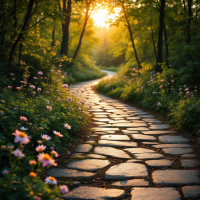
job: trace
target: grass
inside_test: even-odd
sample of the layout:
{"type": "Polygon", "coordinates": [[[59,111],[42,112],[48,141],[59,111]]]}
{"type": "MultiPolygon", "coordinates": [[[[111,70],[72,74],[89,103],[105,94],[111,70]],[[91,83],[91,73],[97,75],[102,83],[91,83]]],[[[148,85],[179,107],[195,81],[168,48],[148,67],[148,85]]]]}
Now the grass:
{"type": "Polygon", "coordinates": [[[119,66],[115,66],[105,67],[104,66],[100,67],[101,70],[105,70],[109,71],[118,72],[119,71],[121,67],[119,66]]]}

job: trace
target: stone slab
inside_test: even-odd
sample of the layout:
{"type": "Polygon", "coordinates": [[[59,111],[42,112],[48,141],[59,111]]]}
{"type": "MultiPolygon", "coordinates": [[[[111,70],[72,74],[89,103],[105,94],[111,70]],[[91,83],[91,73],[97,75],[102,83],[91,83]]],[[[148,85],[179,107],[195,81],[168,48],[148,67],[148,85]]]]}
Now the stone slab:
{"type": "Polygon", "coordinates": [[[153,181],[155,185],[165,185],[163,186],[172,185],[182,185],[195,184],[200,183],[200,179],[198,178],[199,172],[198,170],[172,170],[168,169],[166,170],[158,170],[153,172],[152,175],[153,181]]]}
{"type": "Polygon", "coordinates": [[[74,189],[68,193],[61,197],[62,199],[75,200],[86,200],[84,199],[91,200],[108,200],[113,199],[113,200],[121,198],[123,198],[125,195],[126,194],[124,190],[118,189],[108,189],[95,187],[85,186],[81,186],[79,187],[74,189]]]}
{"type": "Polygon", "coordinates": [[[164,129],[168,129],[169,128],[169,124],[152,124],[149,128],[152,130],[157,130],[164,129]]]}
{"type": "Polygon", "coordinates": [[[150,159],[157,159],[165,157],[161,154],[157,153],[145,153],[143,154],[134,154],[137,159],[149,160],[150,159]]]}
{"type": "Polygon", "coordinates": [[[128,179],[136,177],[146,177],[148,176],[148,172],[146,166],[142,164],[136,163],[121,163],[123,164],[118,164],[111,167],[106,171],[105,176],[105,180],[113,180],[128,179]]]}
{"type": "Polygon", "coordinates": [[[166,159],[162,159],[160,160],[151,160],[145,161],[146,165],[149,167],[155,168],[170,167],[173,165],[173,161],[171,161],[166,159]]]}
{"type": "Polygon", "coordinates": [[[181,196],[179,192],[174,188],[170,187],[171,188],[133,188],[131,192],[131,200],[181,200],[181,196]]]}
{"type": "Polygon", "coordinates": [[[54,169],[47,170],[46,173],[47,175],[52,176],[57,178],[61,177],[72,178],[77,178],[88,179],[92,178],[96,176],[96,173],[89,172],[85,172],[71,169],[64,169],[52,168],[54,169]]]}
{"type": "Polygon", "coordinates": [[[198,156],[195,154],[184,154],[180,156],[183,158],[196,158],[198,156]]]}
{"type": "Polygon", "coordinates": [[[163,143],[181,143],[184,142],[182,143],[186,142],[190,142],[190,140],[182,136],[159,136],[159,141],[163,143]]]}
{"type": "Polygon", "coordinates": [[[182,167],[190,168],[194,168],[197,167],[198,163],[198,160],[196,159],[182,159],[181,162],[182,167]]]}
{"type": "Polygon", "coordinates": [[[94,152],[94,153],[103,155],[108,156],[114,157],[117,158],[125,159],[129,159],[131,158],[128,154],[121,150],[111,147],[107,147],[99,146],[100,147],[95,147],[94,152]]]}
{"type": "Polygon", "coordinates": [[[180,148],[187,147],[191,147],[191,145],[187,144],[157,144],[159,145],[154,145],[151,147],[158,148],[180,148]]]}
{"type": "Polygon", "coordinates": [[[157,138],[153,136],[138,134],[131,134],[131,135],[133,139],[133,140],[138,141],[157,141],[157,138]]]}
{"type": "Polygon", "coordinates": [[[100,146],[104,146],[119,147],[137,147],[137,143],[136,142],[126,141],[113,141],[109,140],[111,141],[107,140],[99,140],[98,143],[100,146]]]}
{"type": "Polygon", "coordinates": [[[136,154],[151,153],[156,153],[156,152],[150,149],[142,148],[127,148],[123,150],[127,151],[132,154],[136,154]]]}
{"type": "Polygon", "coordinates": [[[167,134],[174,133],[174,131],[158,131],[154,130],[156,131],[141,131],[143,134],[148,135],[162,135],[167,134]]]}
{"type": "Polygon", "coordinates": [[[162,123],[162,121],[156,119],[148,118],[143,118],[143,120],[149,123],[162,123]]]}
{"type": "Polygon", "coordinates": [[[126,135],[104,135],[99,138],[102,140],[109,140],[124,141],[130,141],[130,138],[126,135]]]}
{"type": "Polygon", "coordinates": [[[107,160],[91,159],[84,159],[86,160],[81,160],[73,161],[67,164],[67,168],[75,169],[77,170],[94,171],[107,167],[109,164],[110,166],[110,162],[107,160]]]}
{"type": "Polygon", "coordinates": [[[101,155],[95,154],[87,154],[86,157],[91,158],[102,159],[106,159],[106,157],[101,155]]]}
{"type": "Polygon", "coordinates": [[[128,180],[116,182],[112,183],[111,185],[115,187],[144,187],[149,186],[149,182],[143,179],[131,179],[133,180],[128,180]]]}
{"type": "Polygon", "coordinates": [[[139,131],[132,131],[126,130],[122,130],[122,133],[127,135],[132,134],[139,134],[139,131]]]}
{"type": "Polygon", "coordinates": [[[144,118],[155,118],[155,116],[151,115],[140,115],[137,117],[144,118]]]}
{"type": "Polygon", "coordinates": [[[184,186],[183,188],[182,186],[182,191],[184,198],[188,198],[186,199],[191,198],[196,198],[200,197],[200,186],[184,186]]]}
{"type": "Polygon", "coordinates": [[[131,159],[126,162],[128,163],[138,163],[143,162],[143,160],[133,159],[131,159]]]}
{"type": "Polygon", "coordinates": [[[157,142],[142,142],[142,144],[149,145],[155,145],[160,143],[157,142]]]}
{"type": "Polygon", "coordinates": [[[190,153],[193,152],[193,149],[189,148],[163,148],[163,151],[168,154],[173,155],[181,155],[186,153],[190,153]]]}
{"type": "Polygon", "coordinates": [[[114,126],[121,128],[131,128],[134,127],[132,128],[137,127],[144,127],[149,126],[145,123],[113,123],[114,126]]]}
{"type": "Polygon", "coordinates": [[[75,151],[79,153],[86,153],[90,151],[93,147],[92,145],[88,144],[80,144],[76,147],[75,151]]]}
{"type": "Polygon", "coordinates": [[[127,130],[132,131],[146,131],[151,130],[149,128],[145,127],[139,127],[135,128],[127,128],[127,130]]]}

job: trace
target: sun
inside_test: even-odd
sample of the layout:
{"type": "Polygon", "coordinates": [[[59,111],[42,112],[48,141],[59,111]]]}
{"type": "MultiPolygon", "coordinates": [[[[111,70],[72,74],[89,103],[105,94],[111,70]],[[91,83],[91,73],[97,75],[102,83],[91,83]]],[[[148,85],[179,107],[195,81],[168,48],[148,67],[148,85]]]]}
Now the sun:
{"type": "Polygon", "coordinates": [[[95,25],[100,27],[104,27],[108,28],[110,26],[108,25],[110,24],[106,23],[109,19],[110,20],[114,19],[119,12],[119,10],[115,10],[115,14],[109,14],[107,9],[103,8],[105,9],[100,9],[102,8],[98,9],[96,13],[94,13],[91,17],[93,18],[94,22],[95,25]]]}

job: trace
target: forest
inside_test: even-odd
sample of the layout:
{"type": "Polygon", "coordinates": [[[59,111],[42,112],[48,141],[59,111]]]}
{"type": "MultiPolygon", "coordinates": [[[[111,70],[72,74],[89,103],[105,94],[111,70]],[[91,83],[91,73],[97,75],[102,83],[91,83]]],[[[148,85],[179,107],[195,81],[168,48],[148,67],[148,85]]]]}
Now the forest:
{"type": "Polygon", "coordinates": [[[83,130],[89,131],[90,118],[84,105],[85,101],[81,96],[82,91],[77,91],[79,98],[74,97],[69,92],[72,83],[100,78],[106,75],[101,69],[117,71],[117,75],[112,78],[101,81],[95,88],[98,91],[115,98],[132,103],[136,103],[145,108],[163,114],[176,130],[184,130],[197,137],[197,147],[200,148],[200,101],[199,97],[200,83],[200,7],[199,0],[62,0],[0,0],[0,7],[0,144],[1,148],[0,161],[0,193],[4,195],[5,199],[48,199],[55,199],[67,191],[65,184],[50,190],[48,185],[44,183],[41,175],[51,165],[56,166],[55,160],[58,153],[69,151],[72,144],[83,130]],[[43,164],[44,159],[50,162],[43,164]],[[38,158],[39,162],[34,161],[38,158]]]}

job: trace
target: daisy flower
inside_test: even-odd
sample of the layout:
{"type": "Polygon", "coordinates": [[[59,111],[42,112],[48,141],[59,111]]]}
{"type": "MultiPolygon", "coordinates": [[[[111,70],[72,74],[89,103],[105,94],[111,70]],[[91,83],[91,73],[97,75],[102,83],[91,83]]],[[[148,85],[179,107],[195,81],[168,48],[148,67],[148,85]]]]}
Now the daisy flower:
{"type": "Polygon", "coordinates": [[[70,192],[69,191],[68,187],[65,185],[60,185],[60,192],[63,194],[70,192]]]}
{"type": "Polygon", "coordinates": [[[49,165],[57,166],[57,164],[56,164],[54,159],[52,159],[52,158],[49,154],[45,153],[47,154],[41,153],[37,156],[38,158],[38,159],[42,164],[43,167],[45,167],[49,165]]]}
{"type": "Polygon", "coordinates": [[[51,138],[51,137],[45,134],[41,135],[41,137],[45,140],[50,140],[51,138]]]}
{"type": "Polygon", "coordinates": [[[64,124],[64,127],[67,129],[71,129],[71,126],[67,125],[69,124],[68,123],[64,124]]]}
{"type": "Polygon", "coordinates": [[[37,91],[41,91],[41,87],[40,89],[38,86],[37,91]]]}
{"type": "Polygon", "coordinates": [[[21,125],[20,130],[25,131],[29,129],[27,128],[26,128],[22,126],[21,125]]]}
{"type": "Polygon", "coordinates": [[[51,153],[53,156],[58,157],[59,155],[56,151],[52,150],[51,153]]]}
{"type": "Polygon", "coordinates": [[[40,146],[36,147],[36,151],[39,152],[41,152],[45,150],[46,148],[46,146],[42,145],[38,145],[40,146]]]}
{"type": "Polygon", "coordinates": [[[16,143],[20,142],[20,144],[27,144],[30,140],[26,133],[24,132],[22,132],[18,130],[16,130],[15,133],[11,133],[16,136],[14,142],[16,143]]]}
{"type": "Polygon", "coordinates": [[[0,172],[3,174],[9,173],[11,172],[6,169],[0,172]]]}
{"type": "Polygon", "coordinates": [[[56,136],[60,137],[64,137],[63,136],[62,134],[59,134],[61,133],[54,130],[53,132],[56,136]]]}
{"type": "Polygon", "coordinates": [[[16,149],[16,150],[11,152],[17,157],[25,157],[25,154],[22,154],[22,151],[18,149],[16,149]]]}
{"type": "Polygon", "coordinates": [[[54,177],[50,176],[48,177],[46,177],[45,182],[45,183],[55,185],[57,184],[57,181],[54,177]]]}
{"type": "Polygon", "coordinates": [[[23,116],[20,116],[20,120],[23,121],[27,121],[27,118],[23,116]]]}
{"type": "Polygon", "coordinates": [[[33,85],[28,86],[32,89],[35,89],[35,86],[33,85]]]}
{"type": "Polygon", "coordinates": [[[46,108],[50,110],[52,110],[52,107],[47,105],[46,108]]]}
{"type": "Polygon", "coordinates": [[[35,160],[30,160],[29,163],[31,165],[36,165],[37,164],[35,160]]]}
{"type": "Polygon", "coordinates": [[[38,75],[43,75],[43,73],[44,72],[40,71],[39,70],[38,75]]]}
{"type": "Polygon", "coordinates": [[[11,76],[15,75],[13,74],[15,73],[10,73],[11,76]]]}

